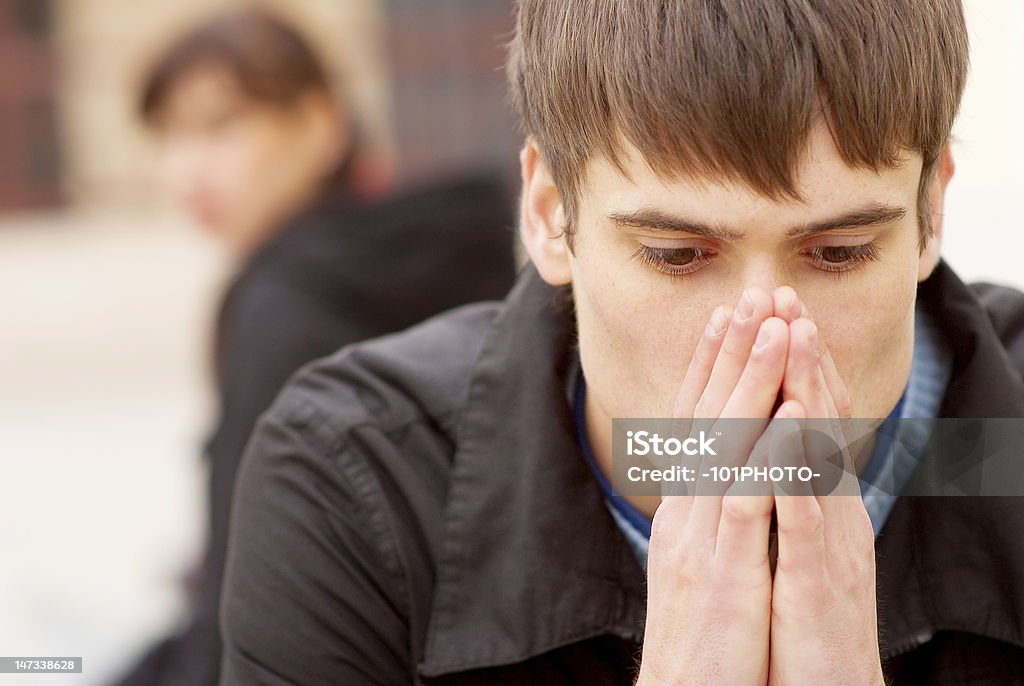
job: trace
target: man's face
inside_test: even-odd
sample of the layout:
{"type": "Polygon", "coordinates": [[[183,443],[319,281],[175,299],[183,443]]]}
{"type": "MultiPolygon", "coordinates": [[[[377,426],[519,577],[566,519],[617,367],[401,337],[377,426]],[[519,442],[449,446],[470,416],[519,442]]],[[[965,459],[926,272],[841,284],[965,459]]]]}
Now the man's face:
{"type": "Polygon", "coordinates": [[[913,314],[920,262],[917,197],[922,164],[920,155],[907,155],[902,166],[877,173],[845,165],[824,126],[816,128],[796,177],[804,201],[766,199],[740,183],[659,179],[634,150],[624,162],[628,178],[603,158],[590,163],[578,201],[573,254],[566,253],[578,320],[579,344],[591,408],[600,418],[669,416],[698,339],[716,305],[734,305],[745,287],[759,287],[769,292],[782,285],[791,285],[810,312],[850,392],[855,417],[885,417],[898,400],[908,379],[913,347],[913,314]]]}

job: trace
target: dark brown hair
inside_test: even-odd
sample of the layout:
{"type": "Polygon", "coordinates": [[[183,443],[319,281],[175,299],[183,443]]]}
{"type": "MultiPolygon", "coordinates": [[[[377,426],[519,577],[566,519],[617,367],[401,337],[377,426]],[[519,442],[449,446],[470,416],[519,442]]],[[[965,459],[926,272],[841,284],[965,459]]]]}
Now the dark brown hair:
{"type": "Polygon", "coordinates": [[[184,75],[197,66],[211,64],[227,69],[245,95],[259,103],[281,106],[293,105],[299,97],[313,90],[332,91],[326,69],[320,59],[298,30],[280,18],[262,9],[242,9],[220,15],[201,24],[173,43],[152,65],[143,81],[139,103],[139,111],[144,121],[151,124],[173,85],[184,75]]]}
{"type": "Polygon", "coordinates": [[[918,195],[922,245],[931,232],[926,185],[946,143],[959,106],[968,67],[968,41],[960,0],[571,0],[520,0],[507,68],[513,100],[526,134],[535,140],[562,196],[571,240],[577,195],[588,160],[600,154],[621,168],[622,138],[634,145],[656,173],[667,178],[681,174],[741,181],[768,198],[797,197],[795,170],[816,117],[823,117],[845,162],[877,170],[897,164],[902,150],[918,151],[925,161],[918,195]]]}

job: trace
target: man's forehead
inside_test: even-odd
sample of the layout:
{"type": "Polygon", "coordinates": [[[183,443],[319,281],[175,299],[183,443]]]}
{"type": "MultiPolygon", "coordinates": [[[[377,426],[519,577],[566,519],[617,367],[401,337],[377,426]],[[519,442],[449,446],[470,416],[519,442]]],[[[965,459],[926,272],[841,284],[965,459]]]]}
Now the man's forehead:
{"type": "Polygon", "coordinates": [[[764,221],[787,224],[787,229],[855,215],[877,215],[878,221],[894,221],[915,208],[922,167],[921,154],[905,150],[899,165],[878,170],[848,164],[841,156],[826,129],[816,131],[811,135],[795,174],[798,197],[766,197],[741,180],[721,175],[679,173],[670,177],[655,173],[635,147],[625,142],[617,164],[604,157],[596,157],[588,163],[581,190],[581,213],[617,220],[646,216],[681,217],[727,230],[742,231],[742,227],[764,221]]]}

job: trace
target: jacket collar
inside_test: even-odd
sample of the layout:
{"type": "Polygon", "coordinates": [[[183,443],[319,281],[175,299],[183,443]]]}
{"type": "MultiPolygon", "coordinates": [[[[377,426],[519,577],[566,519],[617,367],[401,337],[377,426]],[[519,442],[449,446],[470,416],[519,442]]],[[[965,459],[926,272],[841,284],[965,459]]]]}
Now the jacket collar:
{"type": "Polygon", "coordinates": [[[1024,418],[1024,387],[1020,380],[1020,374],[1006,352],[1006,347],[995,331],[990,315],[979,301],[974,292],[960,280],[945,262],[940,262],[932,276],[920,285],[918,299],[939,325],[952,349],[954,366],[940,415],[944,417],[989,418],[1024,418]]]}
{"type": "Polygon", "coordinates": [[[573,421],[566,402],[566,375],[574,353],[572,313],[556,306],[560,292],[544,283],[532,266],[526,267],[496,319],[475,368],[465,409],[456,433],[456,448],[444,518],[444,539],[439,554],[437,577],[421,674],[427,677],[475,668],[513,663],[589,637],[610,634],[629,640],[641,640],[645,599],[643,571],[607,511],[600,491],[579,450],[573,421]]]}
{"type": "MultiPolygon", "coordinates": [[[[879,613],[883,656],[892,656],[913,648],[940,630],[964,631],[1024,646],[1024,548],[1019,541],[1024,515],[1019,498],[906,496],[899,498],[877,541],[880,606],[879,613]]],[[[953,354],[953,370],[939,416],[969,418],[1024,418],[1024,386],[984,307],[944,262],[939,264],[933,275],[919,286],[918,300],[938,324],[953,354]]]]}

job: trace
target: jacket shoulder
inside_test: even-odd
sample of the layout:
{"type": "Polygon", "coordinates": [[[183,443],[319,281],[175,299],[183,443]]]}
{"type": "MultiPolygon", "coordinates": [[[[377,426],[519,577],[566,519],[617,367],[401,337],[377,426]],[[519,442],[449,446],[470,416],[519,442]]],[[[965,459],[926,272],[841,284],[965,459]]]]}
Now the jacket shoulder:
{"type": "Polygon", "coordinates": [[[971,290],[987,313],[998,336],[1015,367],[1024,375],[1024,293],[1014,288],[983,282],[969,285],[971,290]]]}
{"type": "Polygon", "coordinates": [[[221,626],[225,649],[222,684],[364,683],[370,673],[381,683],[404,683],[426,634],[458,419],[467,398],[471,377],[500,304],[482,303],[455,309],[400,333],[348,346],[331,356],[306,365],[290,381],[259,422],[247,448],[233,500],[232,527],[221,607],[221,626]],[[294,626],[310,627],[309,632],[295,633],[294,626]]]}
{"type": "Polygon", "coordinates": [[[466,305],[434,317],[404,331],[347,346],[332,355],[307,364],[292,377],[267,413],[273,419],[286,423],[298,417],[307,428],[311,425],[325,433],[321,438],[333,444],[351,429],[370,425],[383,434],[398,431],[412,423],[424,423],[451,437],[467,396],[472,372],[501,304],[495,301],[466,305]]]}

